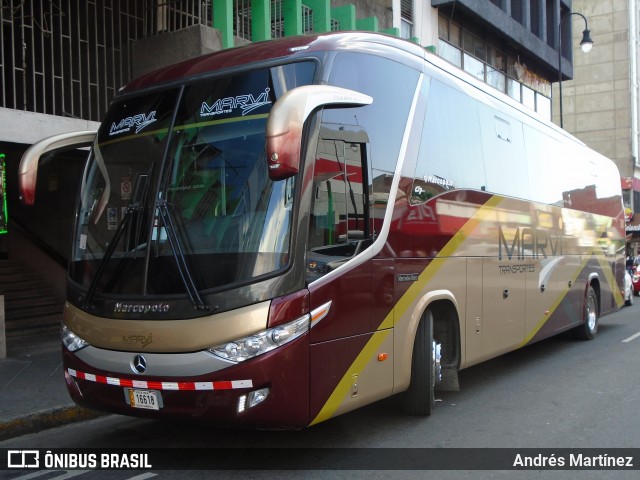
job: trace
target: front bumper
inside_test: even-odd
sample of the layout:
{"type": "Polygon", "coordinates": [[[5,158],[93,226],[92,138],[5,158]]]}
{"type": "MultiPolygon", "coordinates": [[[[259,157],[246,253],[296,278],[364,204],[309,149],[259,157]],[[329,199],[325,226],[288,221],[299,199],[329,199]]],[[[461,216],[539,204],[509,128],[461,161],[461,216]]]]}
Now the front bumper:
{"type": "Polygon", "coordinates": [[[67,388],[72,398],[78,405],[119,414],[151,418],[168,418],[210,424],[256,428],[302,428],[309,424],[309,333],[277,349],[247,361],[220,368],[219,360],[211,358],[212,371],[203,372],[202,355],[194,374],[188,376],[189,366],[182,354],[150,354],[152,368],[148,369],[154,375],[133,373],[132,365],[139,352],[120,352],[102,351],[104,358],[108,359],[109,369],[95,367],[101,351],[93,347],[90,355],[83,355],[82,350],[73,353],[63,348],[63,360],[67,388]],[[159,411],[132,407],[127,401],[129,389],[151,390],[156,392],[161,404],[159,411]],[[269,388],[267,399],[255,406],[239,411],[242,398],[257,390],[269,388]],[[181,366],[166,369],[171,375],[163,375],[152,363],[161,357],[167,365],[172,364],[172,355],[181,366]]]}

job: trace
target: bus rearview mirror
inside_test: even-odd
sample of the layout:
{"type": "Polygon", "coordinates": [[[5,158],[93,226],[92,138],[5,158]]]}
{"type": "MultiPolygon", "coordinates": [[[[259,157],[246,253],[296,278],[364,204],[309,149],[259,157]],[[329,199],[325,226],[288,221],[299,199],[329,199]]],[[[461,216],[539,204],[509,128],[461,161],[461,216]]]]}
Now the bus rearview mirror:
{"type": "Polygon", "coordinates": [[[296,88],[291,90],[278,99],[272,108],[267,122],[266,133],[266,148],[269,177],[274,181],[290,178],[299,171],[302,134],[303,126],[305,121],[313,111],[322,106],[361,106],[371,104],[373,100],[370,96],[351,90],[333,86],[323,85],[310,85],[296,88]]]}
{"type": "Polygon", "coordinates": [[[48,152],[73,147],[78,148],[90,145],[94,141],[97,131],[80,131],[74,132],[59,134],[46,138],[34,144],[26,150],[21,159],[19,167],[19,193],[20,199],[24,205],[32,206],[35,201],[35,193],[37,178],[38,165],[41,157],[48,152]]]}

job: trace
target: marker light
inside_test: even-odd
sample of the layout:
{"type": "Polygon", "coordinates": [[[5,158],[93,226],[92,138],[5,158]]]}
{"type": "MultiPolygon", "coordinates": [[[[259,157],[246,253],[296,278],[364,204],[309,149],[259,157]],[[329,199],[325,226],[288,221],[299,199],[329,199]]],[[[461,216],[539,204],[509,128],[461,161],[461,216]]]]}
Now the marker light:
{"type": "Polygon", "coordinates": [[[309,331],[310,318],[309,314],[305,316],[291,322],[242,338],[209,348],[208,351],[213,354],[226,360],[234,362],[240,362],[268,352],[291,341],[309,331]]]}
{"type": "Polygon", "coordinates": [[[63,325],[61,331],[61,338],[64,345],[70,352],[74,352],[86,347],[90,344],[75,334],[65,325],[63,325]]]}

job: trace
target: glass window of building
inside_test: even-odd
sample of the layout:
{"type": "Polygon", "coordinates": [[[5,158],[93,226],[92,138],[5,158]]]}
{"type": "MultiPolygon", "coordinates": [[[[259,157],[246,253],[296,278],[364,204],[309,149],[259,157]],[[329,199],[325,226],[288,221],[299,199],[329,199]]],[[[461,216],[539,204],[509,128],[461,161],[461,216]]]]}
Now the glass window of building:
{"type": "Polygon", "coordinates": [[[411,38],[413,35],[413,0],[401,0],[401,37],[407,39],[411,38]]]}
{"type": "Polygon", "coordinates": [[[531,109],[535,111],[536,110],[535,91],[525,85],[522,85],[522,104],[531,109]]]}
{"type": "Polygon", "coordinates": [[[484,62],[481,61],[470,55],[465,53],[463,58],[464,62],[464,70],[481,80],[485,82],[485,71],[484,73],[485,66],[484,62]]]}

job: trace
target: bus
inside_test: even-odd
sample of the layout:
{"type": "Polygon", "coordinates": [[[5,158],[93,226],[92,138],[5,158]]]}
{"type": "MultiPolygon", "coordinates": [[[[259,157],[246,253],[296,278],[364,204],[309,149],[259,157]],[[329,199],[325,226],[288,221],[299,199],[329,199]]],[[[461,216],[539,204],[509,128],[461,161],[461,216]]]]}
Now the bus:
{"type": "Polygon", "coordinates": [[[458,390],[460,370],[568,330],[584,340],[596,337],[599,319],[622,306],[625,230],[619,173],[613,163],[537,114],[411,42],[378,33],[342,32],[279,39],[212,53],[142,75],[119,90],[98,130],[58,135],[31,146],[20,163],[20,185],[23,202],[33,204],[39,157],[48,152],[89,145],[88,159],[80,183],[68,272],[68,295],[61,328],[64,373],[68,391],[76,404],[119,414],[254,428],[303,428],[396,394],[408,415],[429,416],[434,408],[434,390],[458,390]]]}

